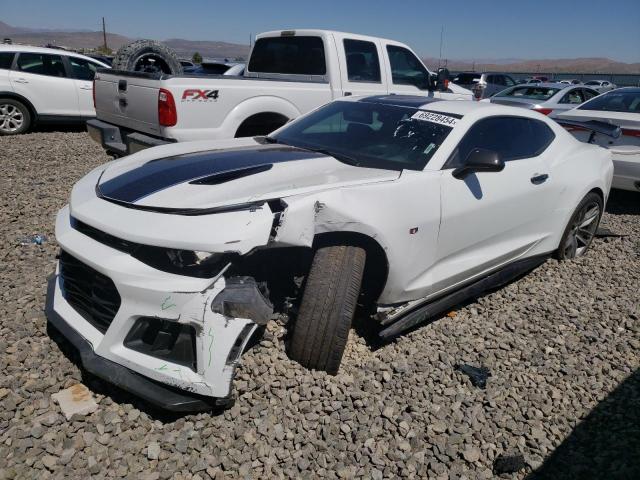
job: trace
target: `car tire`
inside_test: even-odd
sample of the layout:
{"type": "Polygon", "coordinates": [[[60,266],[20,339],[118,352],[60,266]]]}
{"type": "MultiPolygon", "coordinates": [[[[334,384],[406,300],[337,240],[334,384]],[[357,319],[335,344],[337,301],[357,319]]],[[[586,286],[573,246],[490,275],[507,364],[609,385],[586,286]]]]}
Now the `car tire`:
{"type": "Polygon", "coordinates": [[[307,368],[324,371],[333,375],[338,372],[347,341],[360,290],[366,258],[366,253],[362,248],[342,245],[319,248],[316,252],[308,275],[299,311],[294,324],[288,347],[290,357],[307,368]]]}
{"type": "Polygon", "coordinates": [[[137,40],[121,47],[117,52],[112,63],[112,68],[116,70],[149,72],[150,73],[157,73],[161,72],[166,74],[179,75],[183,73],[183,68],[175,53],[172,49],[158,41],[150,40],[137,40]]]}
{"type": "Polygon", "coordinates": [[[586,253],[591,244],[596,232],[603,213],[604,203],[600,195],[594,192],[590,192],[584,197],[575,210],[565,229],[557,251],[556,256],[559,260],[566,260],[582,256],[586,253]]]}
{"type": "Polygon", "coordinates": [[[15,135],[24,133],[30,128],[32,121],[31,113],[27,107],[21,102],[17,100],[9,98],[0,98],[0,135],[15,135]]]}

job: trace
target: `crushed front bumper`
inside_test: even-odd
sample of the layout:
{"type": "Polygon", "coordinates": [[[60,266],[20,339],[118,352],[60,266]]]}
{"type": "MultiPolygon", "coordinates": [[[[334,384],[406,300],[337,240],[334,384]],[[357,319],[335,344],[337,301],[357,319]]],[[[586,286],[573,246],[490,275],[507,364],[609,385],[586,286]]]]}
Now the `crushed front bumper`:
{"type": "Polygon", "coordinates": [[[87,120],[87,130],[91,138],[105,149],[109,153],[113,155],[122,156],[132,154],[150,147],[173,143],[169,140],[155,137],[132,131],[127,131],[115,125],[95,119],[87,120]]]}
{"type": "Polygon", "coordinates": [[[235,368],[242,352],[258,325],[266,323],[270,314],[268,301],[263,299],[251,279],[197,278],[162,272],[139,261],[126,253],[111,248],[75,230],[71,224],[67,206],[59,212],[56,223],[56,237],[63,251],[47,300],[47,318],[79,351],[83,365],[88,371],[165,409],[177,411],[205,410],[225,402],[230,395],[235,368]],[[180,344],[181,350],[192,349],[193,362],[185,362],[183,356],[172,358],[170,335],[161,331],[159,346],[154,340],[143,349],[132,347],[131,337],[140,327],[141,319],[149,325],[183,326],[193,332],[192,341],[180,344]],[[71,267],[65,266],[64,258],[74,260],[71,267]]]}

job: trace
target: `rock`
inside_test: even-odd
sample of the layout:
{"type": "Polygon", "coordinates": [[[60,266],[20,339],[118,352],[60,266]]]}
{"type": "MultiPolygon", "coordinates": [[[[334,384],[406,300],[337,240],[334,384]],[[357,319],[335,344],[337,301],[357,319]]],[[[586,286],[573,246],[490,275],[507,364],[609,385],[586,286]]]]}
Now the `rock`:
{"type": "Polygon", "coordinates": [[[147,458],[150,460],[157,460],[159,457],[161,449],[159,444],[155,442],[151,442],[147,447],[147,458]]]}
{"type": "Polygon", "coordinates": [[[463,456],[465,460],[471,463],[477,462],[480,459],[481,453],[480,449],[476,447],[467,447],[463,452],[463,456]]]}
{"type": "Polygon", "coordinates": [[[43,464],[47,469],[52,470],[53,470],[57,463],[57,458],[51,455],[44,455],[41,460],[43,464]]]}

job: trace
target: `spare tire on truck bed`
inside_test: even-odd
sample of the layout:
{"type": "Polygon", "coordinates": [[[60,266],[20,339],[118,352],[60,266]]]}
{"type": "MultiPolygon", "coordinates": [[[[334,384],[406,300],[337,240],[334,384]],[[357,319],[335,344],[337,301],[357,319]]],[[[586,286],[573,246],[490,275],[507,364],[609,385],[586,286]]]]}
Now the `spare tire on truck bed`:
{"type": "Polygon", "coordinates": [[[118,70],[157,73],[161,72],[166,74],[179,75],[183,73],[183,68],[177,56],[173,50],[160,42],[152,40],[138,40],[124,45],[117,51],[112,64],[112,68],[118,70]]]}

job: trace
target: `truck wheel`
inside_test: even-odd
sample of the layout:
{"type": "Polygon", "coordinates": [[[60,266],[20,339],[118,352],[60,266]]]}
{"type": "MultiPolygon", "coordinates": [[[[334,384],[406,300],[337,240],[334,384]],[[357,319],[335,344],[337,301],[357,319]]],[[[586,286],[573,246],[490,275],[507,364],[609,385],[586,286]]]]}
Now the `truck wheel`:
{"type": "Polygon", "coordinates": [[[339,368],[347,340],[361,286],[366,254],[362,248],[350,246],[331,246],[318,249],[315,254],[305,287],[299,312],[295,320],[289,345],[289,356],[307,368],[326,371],[331,374],[336,374],[339,368]]]}
{"type": "Polygon", "coordinates": [[[174,51],[165,45],[157,41],[151,40],[138,40],[122,46],[117,52],[112,63],[112,68],[117,70],[149,72],[150,73],[162,73],[174,75],[179,75],[183,73],[183,68],[174,51]]]}
{"type": "Polygon", "coordinates": [[[31,124],[31,115],[29,109],[21,102],[17,100],[6,98],[0,98],[0,135],[15,135],[23,133],[27,131],[31,124]]]}

